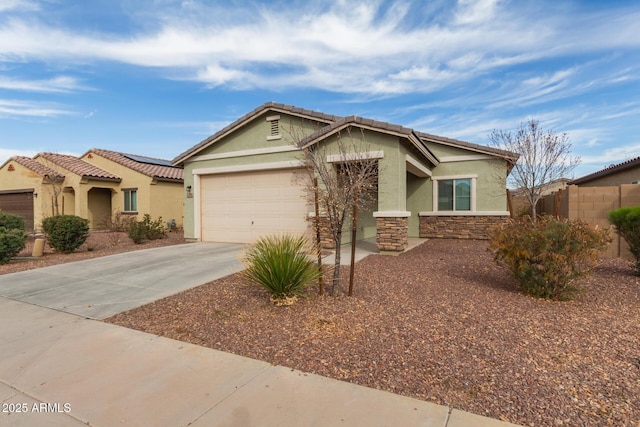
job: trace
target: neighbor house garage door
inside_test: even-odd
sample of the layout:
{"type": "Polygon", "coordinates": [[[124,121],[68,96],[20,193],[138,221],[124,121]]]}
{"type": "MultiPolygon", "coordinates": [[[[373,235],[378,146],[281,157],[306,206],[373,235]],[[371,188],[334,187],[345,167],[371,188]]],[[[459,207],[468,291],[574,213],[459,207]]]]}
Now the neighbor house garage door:
{"type": "Polygon", "coordinates": [[[14,214],[22,216],[25,221],[25,231],[32,231],[34,228],[33,191],[22,191],[0,191],[0,211],[14,214]]]}
{"type": "Polygon", "coordinates": [[[201,176],[201,237],[203,241],[231,242],[250,243],[265,235],[291,233],[307,233],[306,217],[309,211],[305,197],[305,188],[299,183],[303,173],[289,169],[208,175],[201,176]]]}

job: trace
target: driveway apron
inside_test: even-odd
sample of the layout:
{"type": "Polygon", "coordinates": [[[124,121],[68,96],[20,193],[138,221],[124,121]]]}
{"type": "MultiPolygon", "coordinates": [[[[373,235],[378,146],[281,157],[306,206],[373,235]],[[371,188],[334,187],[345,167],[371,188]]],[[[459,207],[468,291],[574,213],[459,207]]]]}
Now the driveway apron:
{"type": "Polygon", "coordinates": [[[0,276],[0,296],[94,319],[102,319],[239,271],[243,268],[239,259],[243,248],[241,244],[221,243],[190,243],[185,244],[142,250],[68,263],[0,276]]]}

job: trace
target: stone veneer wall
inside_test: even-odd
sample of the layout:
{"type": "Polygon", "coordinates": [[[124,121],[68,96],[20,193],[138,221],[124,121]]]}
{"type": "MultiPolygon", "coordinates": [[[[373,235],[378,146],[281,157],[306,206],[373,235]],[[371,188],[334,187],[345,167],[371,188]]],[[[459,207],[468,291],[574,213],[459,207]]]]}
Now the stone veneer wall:
{"type": "Polygon", "coordinates": [[[405,250],[408,246],[408,217],[376,217],[376,224],[377,229],[376,236],[376,242],[379,251],[389,251],[400,252],[405,250]]]}
{"type": "MultiPolygon", "coordinates": [[[[327,217],[321,217],[319,222],[320,234],[320,242],[321,248],[326,249],[335,249],[335,244],[332,235],[330,231],[329,220],[327,217]]],[[[316,223],[315,218],[311,218],[310,220],[312,224],[313,232],[313,240],[315,241],[316,236],[315,231],[316,223]]]]}
{"type": "Polygon", "coordinates": [[[421,216],[419,220],[419,234],[420,238],[444,238],[467,239],[488,239],[486,232],[488,227],[508,221],[509,216],[464,216],[421,216]]]}

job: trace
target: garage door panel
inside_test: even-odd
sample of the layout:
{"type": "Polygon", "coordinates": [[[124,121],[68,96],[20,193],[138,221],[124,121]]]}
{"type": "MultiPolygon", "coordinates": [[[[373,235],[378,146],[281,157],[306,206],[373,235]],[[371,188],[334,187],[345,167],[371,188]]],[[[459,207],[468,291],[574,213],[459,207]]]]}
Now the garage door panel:
{"type": "Polygon", "coordinates": [[[25,191],[19,190],[15,192],[9,192],[0,194],[0,211],[17,215],[23,217],[25,222],[25,230],[30,231],[34,230],[34,212],[33,191],[25,191]]]}
{"type": "Polygon", "coordinates": [[[222,241],[247,243],[252,242],[265,235],[291,233],[307,233],[306,216],[309,210],[304,195],[305,190],[293,170],[277,170],[217,175],[201,176],[201,221],[202,241],[222,241]]]}

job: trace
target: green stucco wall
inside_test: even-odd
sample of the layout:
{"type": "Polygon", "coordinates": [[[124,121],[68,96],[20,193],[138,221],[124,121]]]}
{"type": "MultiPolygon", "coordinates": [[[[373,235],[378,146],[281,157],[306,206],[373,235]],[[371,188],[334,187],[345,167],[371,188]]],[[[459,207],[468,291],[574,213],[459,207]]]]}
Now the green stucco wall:
{"type": "Polygon", "coordinates": [[[474,174],[478,176],[476,183],[476,210],[480,213],[483,211],[507,211],[506,188],[506,164],[504,160],[493,159],[495,160],[480,160],[440,163],[433,173],[434,178],[441,176],[462,176],[474,174]]]}
{"type": "MultiPolygon", "coordinates": [[[[379,172],[377,204],[359,214],[358,239],[373,238],[376,234],[376,222],[372,212],[409,211],[409,237],[419,236],[419,212],[433,211],[433,180],[428,177],[419,177],[407,172],[406,156],[409,155],[431,170],[434,177],[442,176],[477,175],[476,188],[476,207],[479,214],[483,211],[500,212],[507,211],[506,200],[505,164],[504,160],[488,159],[442,162],[433,168],[409,142],[399,137],[375,131],[354,129],[351,133],[351,140],[345,130],[340,135],[349,147],[357,146],[356,151],[382,151],[385,155],[378,161],[379,172]]],[[[292,143],[302,135],[307,135],[318,129],[321,125],[307,120],[303,120],[280,113],[280,126],[282,138],[274,140],[267,138],[271,131],[270,123],[265,118],[278,113],[266,113],[195,155],[199,160],[185,162],[185,185],[195,189],[192,173],[194,169],[203,169],[302,160],[303,156],[299,150],[247,155],[247,151],[272,147],[292,147],[292,143]],[[241,156],[211,159],[207,157],[234,153],[241,156]]],[[[478,156],[479,153],[453,147],[428,143],[429,149],[439,157],[478,156]]],[[[194,238],[194,198],[185,197],[184,202],[184,219],[185,237],[194,238]]],[[[321,145],[325,155],[338,154],[339,150],[336,135],[324,140],[321,145]]],[[[347,223],[345,229],[344,242],[349,242],[351,224],[347,223]]]]}

